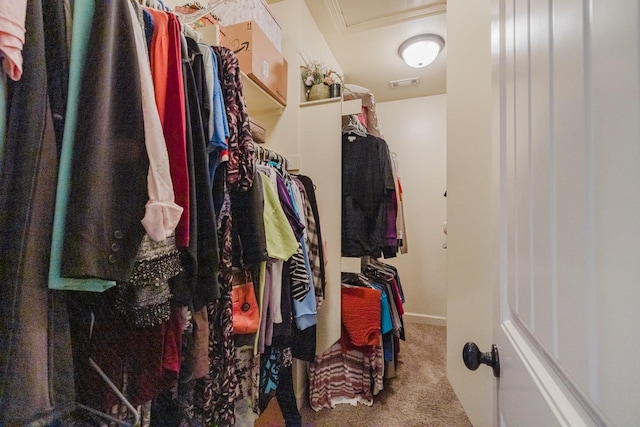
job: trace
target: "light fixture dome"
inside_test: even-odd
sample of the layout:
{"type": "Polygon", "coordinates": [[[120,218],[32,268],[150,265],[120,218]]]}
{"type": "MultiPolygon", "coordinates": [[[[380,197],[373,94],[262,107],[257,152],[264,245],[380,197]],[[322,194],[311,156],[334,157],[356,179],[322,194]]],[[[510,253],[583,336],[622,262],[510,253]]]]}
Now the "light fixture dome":
{"type": "Polygon", "coordinates": [[[434,34],[422,34],[410,38],[403,42],[398,49],[398,53],[403,60],[410,66],[416,68],[425,67],[434,61],[444,46],[444,40],[441,36],[434,34]]]}

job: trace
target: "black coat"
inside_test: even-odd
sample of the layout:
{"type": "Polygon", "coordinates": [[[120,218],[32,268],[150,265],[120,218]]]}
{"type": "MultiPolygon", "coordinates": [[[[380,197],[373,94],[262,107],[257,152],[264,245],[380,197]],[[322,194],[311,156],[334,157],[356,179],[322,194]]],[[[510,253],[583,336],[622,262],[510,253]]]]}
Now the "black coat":
{"type": "Polygon", "coordinates": [[[71,166],[71,175],[61,267],[61,276],[79,278],[94,277],[107,280],[128,281],[138,248],[145,231],[141,223],[148,198],[147,179],[149,164],[145,143],[140,80],[133,26],[140,24],[132,22],[126,0],[96,2],[91,34],[81,87],[77,127],[71,166]]]}
{"type": "MultiPolygon", "coordinates": [[[[73,402],[74,392],[68,324],[60,293],[50,293],[47,287],[58,161],[53,121],[47,95],[47,76],[42,5],[40,1],[29,1],[27,7],[25,45],[22,53],[24,71],[20,81],[7,81],[6,130],[4,146],[0,146],[0,233],[0,388],[3,394],[0,400],[0,425],[22,425],[54,407],[73,402]]],[[[49,13],[43,18],[48,25],[56,25],[49,13]]]]}

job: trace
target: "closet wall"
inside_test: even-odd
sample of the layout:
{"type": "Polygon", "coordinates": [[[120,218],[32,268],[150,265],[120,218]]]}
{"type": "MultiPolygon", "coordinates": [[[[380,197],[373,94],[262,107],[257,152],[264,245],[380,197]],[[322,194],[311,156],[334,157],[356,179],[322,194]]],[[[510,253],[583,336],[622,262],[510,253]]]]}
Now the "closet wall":
{"type": "Polygon", "coordinates": [[[288,97],[287,106],[281,116],[263,119],[270,129],[267,139],[267,146],[293,159],[299,159],[300,173],[312,178],[315,185],[322,231],[326,244],[326,261],[327,285],[323,304],[318,311],[317,354],[322,353],[339,339],[341,325],[340,292],[341,174],[341,110],[339,101],[316,105],[304,105],[304,93],[299,68],[301,51],[308,58],[322,61],[332,68],[341,70],[303,0],[284,0],[269,5],[283,29],[283,54],[288,62],[288,97]]]}
{"type": "Polygon", "coordinates": [[[446,199],[444,195],[446,188],[446,94],[438,95],[397,101],[377,103],[377,110],[381,129],[391,151],[398,155],[404,198],[405,220],[407,229],[409,253],[384,261],[397,267],[401,273],[406,299],[404,320],[446,325],[446,249],[442,248],[446,240],[442,225],[446,218],[446,199]]]}

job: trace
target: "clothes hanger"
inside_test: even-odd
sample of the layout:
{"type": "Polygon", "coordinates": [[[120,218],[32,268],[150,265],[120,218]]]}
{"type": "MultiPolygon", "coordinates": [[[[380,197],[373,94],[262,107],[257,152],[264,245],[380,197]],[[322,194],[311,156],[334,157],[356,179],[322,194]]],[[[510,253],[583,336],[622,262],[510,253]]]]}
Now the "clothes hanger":
{"type": "Polygon", "coordinates": [[[202,38],[202,35],[197,31],[192,28],[187,24],[180,22],[183,34],[187,37],[189,37],[196,41],[196,42],[200,42],[202,38]]]}
{"type": "Polygon", "coordinates": [[[230,0],[219,0],[208,6],[210,7],[205,8],[191,14],[185,14],[178,12],[173,12],[179,19],[183,24],[191,24],[195,22],[214,11],[216,8],[230,0]]]}
{"type": "MultiPolygon", "coordinates": [[[[134,421],[132,424],[114,417],[84,404],[76,403],[76,406],[123,426],[136,427],[140,425],[140,414],[113,382],[93,359],[90,356],[89,362],[92,367],[96,371],[109,387],[117,396],[123,404],[124,404],[134,417],[134,421]]],[[[95,319],[92,315],[89,331],[89,337],[92,336],[95,319]]]]}
{"type": "Polygon", "coordinates": [[[365,287],[372,288],[372,283],[368,277],[361,273],[341,272],[341,285],[345,286],[356,287],[365,287]]]}
{"type": "Polygon", "coordinates": [[[287,166],[287,162],[286,157],[274,151],[268,149],[254,142],[255,151],[256,155],[256,159],[259,163],[274,167],[282,176],[286,172],[287,166]]]}
{"type": "Polygon", "coordinates": [[[367,135],[366,131],[358,119],[356,115],[349,115],[349,123],[343,128],[342,133],[351,133],[355,134],[359,136],[366,137],[367,135]]]}

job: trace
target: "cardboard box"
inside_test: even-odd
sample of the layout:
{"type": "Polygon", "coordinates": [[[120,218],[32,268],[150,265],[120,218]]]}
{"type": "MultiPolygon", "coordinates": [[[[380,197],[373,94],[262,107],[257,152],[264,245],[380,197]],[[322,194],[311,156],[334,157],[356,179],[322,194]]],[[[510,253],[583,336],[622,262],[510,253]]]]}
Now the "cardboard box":
{"type": "Polygon", "coordinates": [[[226,27],[235,24],[248,21],[255,21],[280,53],[282,50],[282,30],[269,6],[265,0],[235,0],[222,3],[216,7],[214,12],[220,19],[220,24],[226,27]]]}
{"type": "Polygon", "coordinates": [[[238,58],[241,70],[251,79],[281,104],[286,107],[287,93],[287,62],[254,20],[227,26],[225,26],[222,44],[235,52],[238,58]]]}

